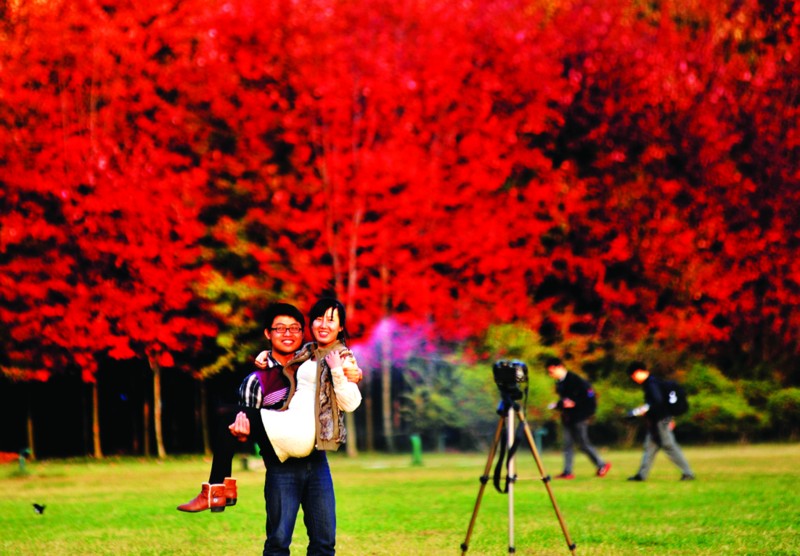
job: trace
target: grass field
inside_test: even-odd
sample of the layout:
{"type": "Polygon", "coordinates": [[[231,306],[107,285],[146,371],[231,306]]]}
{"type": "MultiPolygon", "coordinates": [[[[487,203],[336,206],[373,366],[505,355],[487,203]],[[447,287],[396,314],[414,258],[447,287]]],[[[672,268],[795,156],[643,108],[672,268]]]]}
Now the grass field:
{"type": "MultiPolygon", "coordinates": [[[[577,544],[576,554],[609,555],[800,555],[799,444],[685,448],[685,452],[699,479],[693,482],[678,482],[679,471],[660,453],[649,481],[635,484],[624,480],[637,469],[640,451],[610,451],[604,455],[614,464],[607,478],[594,478],[588,459],[578,454],[575,481],[553,481],[553,491],[572,540],[577,544]]],[[[162,462],[135,458],[30,462],[22,475],[16,462],[0,465],[0,555],[177,554],[260,554],[264,536],[263,471],[234,462],[239,485],[239,504],[221,513],[184,514],[174,508],[193,497],[208,474],[209,460],[199,457],[182,457],[162,462]],[[34,512],[33,502],[46,505],[43,515],[34,512]]],[[[460,555],[488,454],[425,454],[422,466],[412,466],[410,455],[364,455],[352,460],[339,453],[331,456],[338,508],[338,554],[346,555],[460,555]]],[[[518,455],[514,507],[516,553],[528,555],[571,554],[529,450],[518,455]]],[[[508,554],[508,497],[495,491],[491,483],[487,485],[467,555],[508,554]]],[[[547,473],[560,473],[561,453],[548,451],[542,457],[547,473]]],[[[299,520],[293,546],[295,554],[305,554],[305,529],[299,520]]]]}

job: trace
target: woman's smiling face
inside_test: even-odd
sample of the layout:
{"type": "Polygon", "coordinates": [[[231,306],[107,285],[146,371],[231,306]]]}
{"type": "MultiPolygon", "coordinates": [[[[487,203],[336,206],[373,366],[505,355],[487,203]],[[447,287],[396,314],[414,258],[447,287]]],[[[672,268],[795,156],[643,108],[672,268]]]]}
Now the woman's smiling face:
{"type": "Polygon", "coordinates": [[[320,348],[326,347],[334,343],[337,339],[339,334],[343,329],[340,323],[338,311],[335,307],[331,307],[322,315],[312,321],[312,333],[320,348]]]}

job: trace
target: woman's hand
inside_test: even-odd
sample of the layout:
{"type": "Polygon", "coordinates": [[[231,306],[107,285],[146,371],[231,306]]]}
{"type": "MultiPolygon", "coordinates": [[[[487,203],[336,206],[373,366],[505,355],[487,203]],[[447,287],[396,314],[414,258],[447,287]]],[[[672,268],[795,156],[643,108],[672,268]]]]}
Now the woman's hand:
{"type": "Polygon", "coordinates": [[[236,416],[235,421],[228,427],[234,437],[241,442],[245,442],[249,436],[250,432],[250,424],[249,420],[244,412],[239,412],[236,416]]]}
{"type": "Polygon", "coordinates": [[[329,368],[333,369],[338,367],[342,367],[343,360],[339,352],[334,350],[328,353],[325,358],[327,364],[328,364],[329,368]]]}
{"type": "Polygon", "coordinates": [[[263,351],[258,354],[255,360],[255,366],[261,369],[264,369],[268,367],[268,351],[263,351]]]}
{"type": "Polygon", "coordinates": [[[358,366],[352,353],[348,348],[339,352],[331,351],[326,357],[326,361],[331,369],[341,367],[345,376],[349,382],[358,383],[363,379],[363,372],[358,366]]]}

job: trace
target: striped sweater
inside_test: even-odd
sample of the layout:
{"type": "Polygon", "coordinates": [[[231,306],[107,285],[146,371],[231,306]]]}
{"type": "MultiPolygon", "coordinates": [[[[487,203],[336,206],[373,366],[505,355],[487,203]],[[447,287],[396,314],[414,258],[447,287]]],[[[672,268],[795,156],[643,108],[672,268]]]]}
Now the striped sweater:
{"type": "Polygon", "coordinates": [[[288,379],[283,374],[283,367],[273,358],[272,353],[268,352],[267,369],[258,369],[248,375],[241,384],[239,390],[239,404],[246,407],[263,408],[281,407],[288,393],[289,387],[288,379]]]}

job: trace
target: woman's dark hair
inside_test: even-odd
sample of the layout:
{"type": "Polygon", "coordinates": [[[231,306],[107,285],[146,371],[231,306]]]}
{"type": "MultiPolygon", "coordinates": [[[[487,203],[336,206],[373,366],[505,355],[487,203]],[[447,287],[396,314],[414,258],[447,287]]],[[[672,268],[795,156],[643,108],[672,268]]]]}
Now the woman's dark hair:
{"type": "Polygon", "coordinates": [[[341,302],[334,298],[325,297],[319,299],[311,308],[308,315],[309,323],[313,324],[314,320],[323,316],[331,309],[334,309],[338,312],[339,320],[342,330],[336,338],[344,344],[348,338],[346,327],[346,313],[345,308],[341,302]]]}

